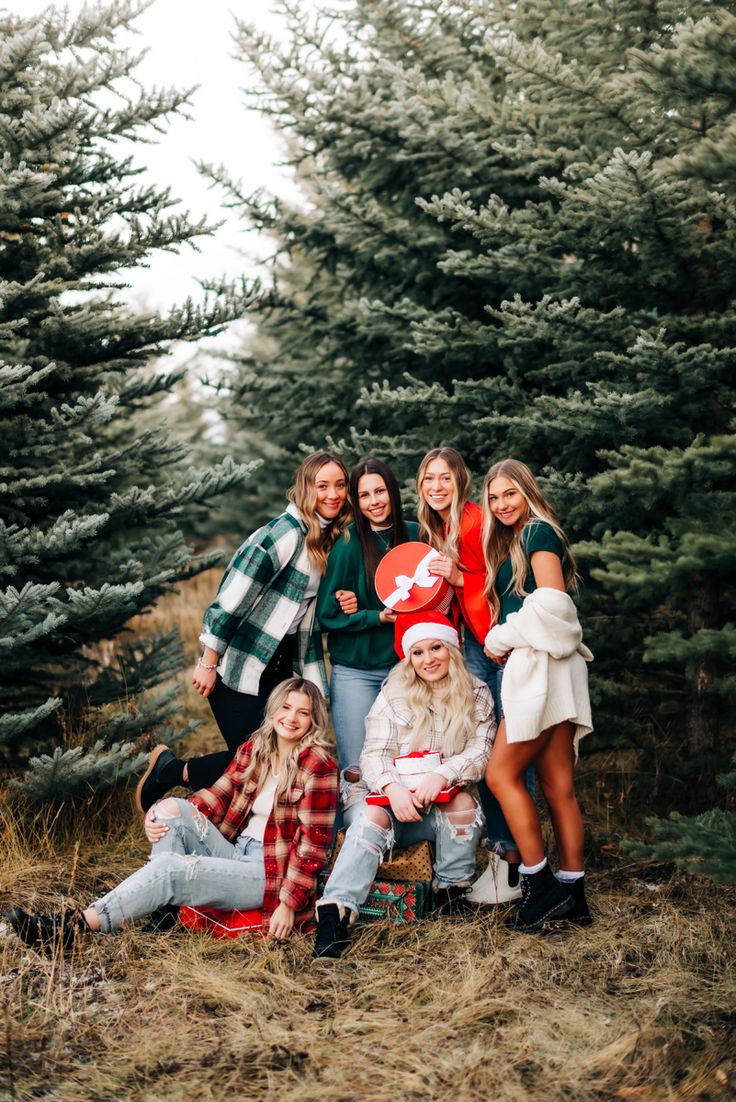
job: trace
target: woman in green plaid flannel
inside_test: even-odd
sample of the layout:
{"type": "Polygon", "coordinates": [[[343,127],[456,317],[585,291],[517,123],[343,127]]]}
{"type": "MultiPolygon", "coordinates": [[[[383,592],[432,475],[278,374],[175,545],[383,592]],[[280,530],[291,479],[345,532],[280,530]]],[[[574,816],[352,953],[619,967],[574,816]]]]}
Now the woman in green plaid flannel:
{"type": "Polygon", "coordinates": [[[144,813],[172,787],[184,784],[196,789],[209,786],[222,774],[238,748],[260,724],[268,695],[275,685],[297,672],[317,685],[326,696],[327,686],[320,633],[315,614],[316,594],[331,548],[350,518],[347,469],[339,459],[327,452],[317,452],[302,460],[288,494],[290,503],[285,511],[250,535],[235,553],[224,574],[214,600],[205,613],[200,640],[204,647],[192,677],[195,690],[208,699],[228,750],[182,761],[161,744],[152,751],[146,771],[137,788],[137,804],[144,813]]]}

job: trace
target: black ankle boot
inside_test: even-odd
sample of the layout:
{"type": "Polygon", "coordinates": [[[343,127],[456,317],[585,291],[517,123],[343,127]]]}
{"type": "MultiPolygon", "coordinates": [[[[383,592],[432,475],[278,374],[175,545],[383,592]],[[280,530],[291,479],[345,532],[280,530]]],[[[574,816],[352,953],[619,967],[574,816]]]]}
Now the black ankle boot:
{"type": "Polygon", "coordinates": [[[475,909],[467,897],[472,885],[467,883],[460,885],[453,885],[443,888],[437,888],[434,893],[434,913],[441,915],[466,915],[475,909]]]}
{"type": "Polygon", "coordinates": [[[335,903],[328,903],[317,907],[317,927],[313,958],[339,959],[349,944],[349,924],[350,914],[349,909],[345,907],[345,913],[341,916],[339,906],[335,903]]]}
{"type": "Polygon", "coordinates": [[[185,763],[176,758],[166,745],[162,744],[155,747],[150,753],[146,770],[138,784],[136,791],[136,803],[138,807],[144,814],[173,787],[183,784],[183,774],[185,763]]]}
{"type": "Polygon", "coordinates": [[[585,893],[585,878],[581,877],[576,880],[560,882],[573,898],[574,904],[573,908],[564,915],[564,920],[583,926],[590,926],[594,920],[589,910],[585,893]]]}
{"type": "Polygon", "coordinates": [[[89,927],[79,909],[69,909],[53,915],[44,915],[27,912],[18,906],[7,912],[6,918],[18,937],[27,945],[36,948],[50,949],[57,945],[69,947],[73,944],[78,934],[90,933],[89,927]]]}
{"type": "Polygon", "coordinates": [[[179,918],[179,907],[172,905],[164,905],[150,913],[146,922],[140,929],[140,933],[152,933],[157,934],[167,932],[177,926],[179,918]]]}
{"type": "Polygon", "coordinates": [[[540,930],[546,923],[562,917],[574,908],[574,899],[569,889],[570,885],[563,884],[558,881],[546,863],[543,868],[534,874],[521,874],[522,899],[518,910],[505,921],[504,925],[510,930],[532,932],[540,930]]]}

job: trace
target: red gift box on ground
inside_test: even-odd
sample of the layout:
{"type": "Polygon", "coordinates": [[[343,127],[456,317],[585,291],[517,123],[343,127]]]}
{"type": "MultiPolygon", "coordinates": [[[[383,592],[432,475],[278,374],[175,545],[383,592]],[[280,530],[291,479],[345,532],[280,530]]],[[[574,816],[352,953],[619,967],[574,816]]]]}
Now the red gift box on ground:
{"type": "Polygon", "coordinates": [[[401,544],[389,550],[378,565],[375,575],[375,588],[379,598],[386,607],[397,613],[415,612],[431,610],[447,612],[454,592],[445,579],[429,573],[430,561],[440,553],[423,543],[414,541],[401,544]]]}
{"type": "Polygon", "coordinates": [[[245,932],[256,933],[266,933],[262,923],[262,915],[260,910],[238,911],[225,911],[207,907],[194,907],[182,906],[179,911],[179,916],[183,925],[194,931],[205,932],[218,939],[235,939],[245,932]]]}

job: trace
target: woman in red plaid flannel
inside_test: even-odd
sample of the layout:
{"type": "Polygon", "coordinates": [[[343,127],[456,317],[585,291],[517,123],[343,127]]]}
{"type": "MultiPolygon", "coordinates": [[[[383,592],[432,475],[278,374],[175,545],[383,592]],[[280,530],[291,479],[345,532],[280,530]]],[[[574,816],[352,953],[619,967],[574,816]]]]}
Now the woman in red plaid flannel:
{"type": "Polygon", "coordinates": [[[53,915],[31,914],[16,906],[7,916],[12,928],[26,944],[43,947],[72,943],[78,932],[109,932],[164,907],[207,906],[225,910],[261,910],[263,925],[270,937],[282,940],[313,917],[317,878],[328,857],[337,802],[338,774],[325,740],[327,721],[326,705],[318,688],[305,679],[293,678],[280,684],[270,695],[263,724],[250,741],[241,745],[225,773],[215,784],[194,794],[189,800],[166,798],[145,815],[145,833],[153,845],[149,862],[83,911],[72,909],[53,915]]]}

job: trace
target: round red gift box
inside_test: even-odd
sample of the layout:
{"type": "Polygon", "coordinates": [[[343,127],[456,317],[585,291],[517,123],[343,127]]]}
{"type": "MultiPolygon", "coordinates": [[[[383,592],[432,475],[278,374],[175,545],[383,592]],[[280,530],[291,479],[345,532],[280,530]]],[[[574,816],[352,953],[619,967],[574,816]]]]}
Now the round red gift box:
{"type": "Polygon", "coordinates": [[[415,612],[434,610],[446,611],[451,601],[453,592],[446,579],[429,574],[428,569],[431,559],[439,553],[424,543],[413,541],[401,544],[389,550],[378,565],[375,575],[375,588],[380,600],[389,608],[398,613],[415,612]]]}

